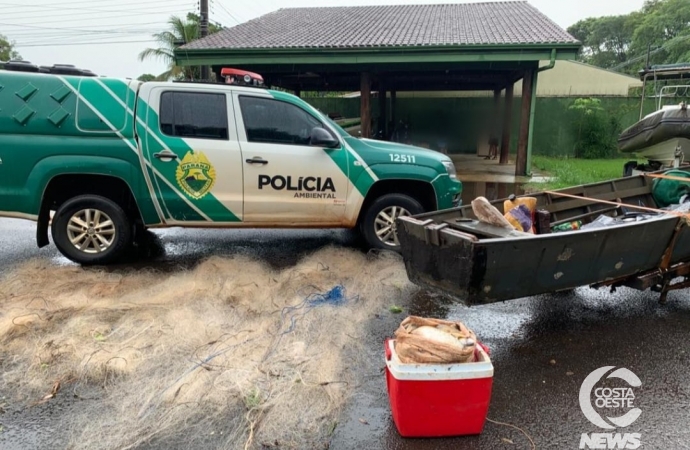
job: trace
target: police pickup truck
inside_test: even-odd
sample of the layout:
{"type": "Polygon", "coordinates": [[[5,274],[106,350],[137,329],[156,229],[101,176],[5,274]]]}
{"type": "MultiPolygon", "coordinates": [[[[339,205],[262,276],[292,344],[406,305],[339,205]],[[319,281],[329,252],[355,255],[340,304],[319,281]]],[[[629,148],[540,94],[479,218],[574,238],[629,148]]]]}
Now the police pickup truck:
{"type": "Polygon", "coordinates": [[[370,247],[397,250],[396,219],[400,216],[453,207],[459,203],[461,188],[452,161],[441,153],[405,145],[352,137],[328,117],[296,96],[263,88],[260,76],[249,74],[228,77],[226,83],[148,82],[102,77],[67,66],[38,67],[29,63],[11,62],[0,69],[0,216],[36,220],[38,247],[49,245],[49,227],[55,247],[67,258],[81,264],[105,264],[117,261],[145,229],[166,227],[339,228],[359,229],[370,247]]]}

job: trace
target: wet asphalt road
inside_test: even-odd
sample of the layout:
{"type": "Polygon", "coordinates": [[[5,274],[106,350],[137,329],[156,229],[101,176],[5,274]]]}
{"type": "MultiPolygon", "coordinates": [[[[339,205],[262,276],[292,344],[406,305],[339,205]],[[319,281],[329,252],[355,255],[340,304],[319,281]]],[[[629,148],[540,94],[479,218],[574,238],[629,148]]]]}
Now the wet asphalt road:
{"type": "MultiPolygon", "coordinates": [[[[375,318],[370,325],[370,364],[362,368],[364,380],[343,412],[331,444],[331,449],[526,449],[531,447],[525,436],[513,428],[487,423],[481,435],[451,439],[404,439],[399,436],[391,418],[383,375],[383,340],[391,335],[406,313],[463,320],[489,346],[495,371],[489,418],[518,426],[530,435],[538,448],[577,449],[582,433],[608,432],[590,424],[579,407],[578,396],[582,382],[591,371],[603,366],[626,367],[640,378],[642,385],[634,390],[634,405],[642,410],[640,418],[630,426],[613,432],[641,433],[642,449],[690,449],[690,291],[671,292],[666,306],[657,305],[657,294],[620,288],[616,293],[581,288],[571,293],[522,299],[479,307],[467,308],[424,293],[406,301],[404,314],[375,318]]],[[[352,236],[340,231],[174,230],[157,231],[166,253],[153,263],[159,267],[189,266],[208,255],[248,254],[258,256],[277,267],[292,265],[304,254],[328,244],[353,246],[352,236]]],[[[48,258],[59,264],[69,263],[51,246],[40,250],[35,247],[33,224],[24,221],[0,219],[0,274],[19,262],[35,257],[48,258]]],[[[608,387],[623,387],[627,385],[608,383],[608,387]]],[[[609,417],[623,414],[609,410],[609,417]]],[[[0,448],[6,448],[0,434],[0,448]]]]}
{"type": "MultiPolygon", "coordinates": [[[[208,256],[239,255],[247,255],[259,258],[276,268],[287,267],[299,261],[304,255],[327,245],[339,245],[352,246],[357,245],[356,239],[351,233],[341,230],[239,230],[183,229],[172,228],[157,230],[152,233],[160,239],[156,246],[162,246],[165,253],[148,258],[143,263],[165,268],[186,267],[194,266],[198,261],[208,256]]],[[[53,245],[38,249],[35,243],[35,226],[32,222],[21,220],[0,218],[0,274],[17,264],[33,258],[47,258],[58,264],[72,264],[69,260],[63,257],[53,245]]],[[[157,252],[162,250],[156,247],[157,252]]]]}

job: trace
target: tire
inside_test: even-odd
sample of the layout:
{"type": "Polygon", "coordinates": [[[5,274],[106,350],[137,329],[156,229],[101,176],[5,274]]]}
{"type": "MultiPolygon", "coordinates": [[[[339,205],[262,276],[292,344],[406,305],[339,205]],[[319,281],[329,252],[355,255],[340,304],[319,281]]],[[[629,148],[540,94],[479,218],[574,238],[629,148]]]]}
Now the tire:
{"type": "Polygon", "coordinates": [[[386,225],[376,221],[379,214],[386,213],[384,217],[380,217],[384,223],[387,221],[386,216],[390,218],[393,208],[401,208],[406,212],[402,215],[416,215],[424,212],[424,208],[418,201],[411,197],[403,194],[386,194],[375,200],[366,211],[361,224],[361,231],[368,245],[372,248],[392,250],[399,252],[399,245],[395,231],[395,222],[391,227],[392,236],[381,235],[384,238],[388,238],[385,242],[377,233],[377,227],[380,232],[385,232],[386,225]]]}
{"type": "Polygon", "coordinates": [[[623,171],[623,177],[627,177],[632,176],[632,174],[633,170],[637,168],[637,161],[629,161],[624,164],[623,171]]]}
{"type": "Polygon", "coordinates": [[[55,213],[51,227],[51,231],[55,245],[62,254],[70,260],[83,265],[103,265],[117,261],[131,245],[133,234],[131,221],[125,212],[118,204],[107,198],[95,195],[83,195],[72,198],[61,205],[55,213]],[[84,225],[89,217],[93,220],[92,225],[85,229],[84,225]],[[83,250],[78,248],[77,245],[83,246],[83,250]]]}

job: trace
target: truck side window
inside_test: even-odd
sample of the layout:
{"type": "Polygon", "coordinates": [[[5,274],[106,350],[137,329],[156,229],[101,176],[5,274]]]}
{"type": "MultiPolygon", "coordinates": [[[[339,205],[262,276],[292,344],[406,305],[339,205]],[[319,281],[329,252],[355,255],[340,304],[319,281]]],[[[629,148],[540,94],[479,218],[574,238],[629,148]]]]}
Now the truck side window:
{"type": "Polygon", "coordinates": [[[228,140],[228,126],[226,98],[225,94],[220,94],[193,92],[169,91],[162,93],[160,100],[160,129],[166,135],[185,138],[228,140]]]}
{"type": "Polygon", "coordinates": [[[296,145],[309,145],[312,128],[324,126],[318,120],[299,107],[286,102],[266,98],[246,96],[240,96],[239,100],[248,142],[296,145]]]}

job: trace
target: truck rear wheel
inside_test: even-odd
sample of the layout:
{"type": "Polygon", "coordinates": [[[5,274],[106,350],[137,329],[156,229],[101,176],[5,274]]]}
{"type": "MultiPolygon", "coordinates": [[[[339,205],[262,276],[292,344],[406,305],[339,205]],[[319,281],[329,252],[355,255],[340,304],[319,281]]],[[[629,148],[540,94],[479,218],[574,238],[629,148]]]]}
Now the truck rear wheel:
{"type": "Polygon", "coordinates": [[[132,239],[132,224],[126,213],[118,204],[107,198],[95,195],[82,195],[71,199],[65,202],[58,208],[52,221],[51,230],[55,245],[64,256],[73,261],[85,265],[107,264],[115,261],[120,258],[129,246],[132,239]]]}
{"type": "Polygon", "coordinates": [[[370,206],[366,212],[361,225],[363,234],[369,246],[380,249],[385,249],[399,251],[399,244],[397,236],[397,232],[396,219],[402,216],[407,216],[419,214],[424,212],[424,208],[418,201],[411,197],[403,194],[386,194],[374,201],[370,206]]]}

